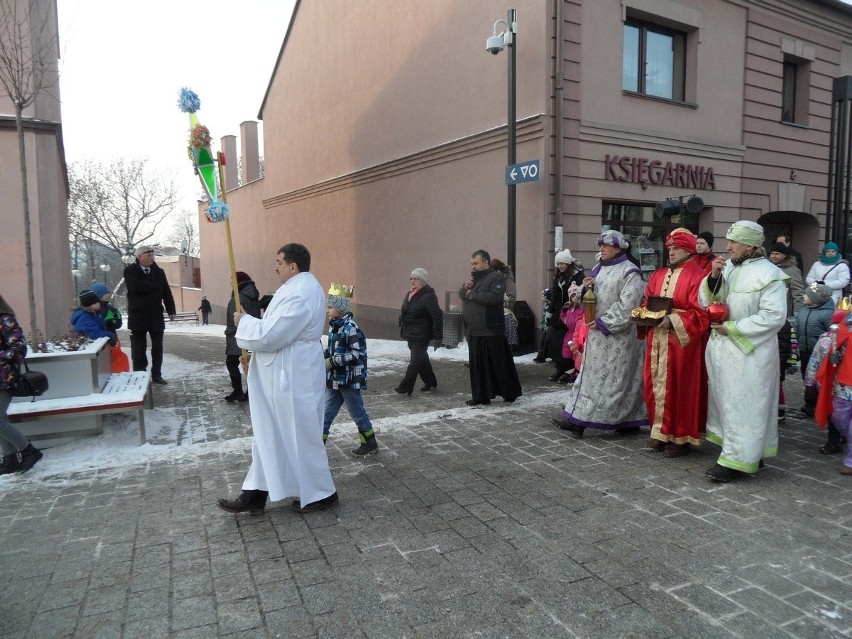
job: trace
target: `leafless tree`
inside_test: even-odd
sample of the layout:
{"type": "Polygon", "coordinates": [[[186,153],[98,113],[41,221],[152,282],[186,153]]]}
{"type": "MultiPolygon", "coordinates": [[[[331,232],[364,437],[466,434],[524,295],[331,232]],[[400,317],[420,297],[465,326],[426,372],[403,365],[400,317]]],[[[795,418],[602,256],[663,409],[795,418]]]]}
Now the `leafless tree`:
{"type": "Polygon", "coordinates": [[[23,112],[34,103],[39,94],[56,86],[58,79],[56,64],[58,56],[57,40],[54,28],[57,19],[54,13],[55,2],[37,2],[13,0],[0,0],[0,84],[14,105],[18,144],[18,151],[21,180],[24,236],[26,257],[27,283],[32,336],[36,334],[36,308],[33,269],[33,259],[27,166],[23,119],[23,112]]]}
{"type": "Polygon", "coordinates": [[[197,223],[197,215],[187,211],[182,211],[175,219],[172,233],[167,240],[175,246],[181,247],[185,254],[194,257],[199,257],[200,249],[199,231],[197,223]]]}
{"type": "Polygon", "coordinates": [[[141,244],[149,243],[166,217],[176,209],[179,200],[173,177],[148,169],[146,159],[119,159],[106,164],[90,160],[76,162],[69,167],[70,198],[69,203],[69,217],[73,228],[80,228],[79,237],[94,240],[112,249],[121,255],[141,244]]]}

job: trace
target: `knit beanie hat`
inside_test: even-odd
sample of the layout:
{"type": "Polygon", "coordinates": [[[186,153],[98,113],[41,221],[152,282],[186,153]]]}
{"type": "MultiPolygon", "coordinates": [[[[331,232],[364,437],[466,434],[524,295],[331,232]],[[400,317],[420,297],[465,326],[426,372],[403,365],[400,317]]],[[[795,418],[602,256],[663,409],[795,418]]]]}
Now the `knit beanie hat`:
{"type": "Polygon", "coordinates": [[[80,306],[83,307],[88,307],[100,302],[99,296],[91,290],[86,289],[80,292],[79,296],[80,306]]]}
{"type": "Polygon", "coordinates": [[[336,295],[329,295],[327,299],[327,306],[335,309],[344,314],[349,310],[350,302],[350,298],[340,296],[336,295]]]}
{"type": "Polygon", "coordinates": [[[824,246],[819,257],[819,261],[824,264],[834,264],[840,261],[841,257],[838,245],[833,242],[827,242],[824,246]],[[835,255],[832,257],[828,257],[826,254],[829,249],[835,251],[835,255]]]}
{"type": "Polygon", "coordinates": [[[570,265],[576,261],[573,257],[569,249],[564,249],[564,250],[557,252],[554,259],[554,264],[557,265],[560,263],[568,264],[570,265]]]}
{"type": "Polygon", "coordinates": [[[429,283],[429,277],[428,273],[423,267],[418,267],[411,271],[410,278],[416,278],[427,284],[429,283]]]}
{"type": "Polygon", "coordinates": [[[832,298],[832,293],[830,289],[823,285],[814,282],[805,289],[805,294],[816,306],[820,306],[832,298]]]}
{"type": "Polygon", "coordinates": [[[355,287],[333,283],[329,286],[327,302],[327,307],[334,308],[344,315],[349,309],[350,303],[355,287]]]}
{"type": "Polygon", "coordinates": [[[108,287],[103,283],[99,282],[91,283],[90,290],[97,295],[99,299],[105,295],[110,293],[108,287]]]}
{"type": "Polygon", "coordinates": [[[712,248],[714,240],[714,236],[712,232],[705,231],[697,234],[697,237],[703,239],[708,245],[708,246],[712,248]]]}
{"type": "Polygon", "coordinates": [[[782,243],[775,243],[769,247],[768,253],[776,252],[781,254],[788,255],[788,247],[782,243]]]}
{"type": "Polygon", "coordinates": [[[242,271],[237,271],[236,274],[237,283],[239,284],[247,282],[252,281],[251,277],[246,273],[242,271]]]}

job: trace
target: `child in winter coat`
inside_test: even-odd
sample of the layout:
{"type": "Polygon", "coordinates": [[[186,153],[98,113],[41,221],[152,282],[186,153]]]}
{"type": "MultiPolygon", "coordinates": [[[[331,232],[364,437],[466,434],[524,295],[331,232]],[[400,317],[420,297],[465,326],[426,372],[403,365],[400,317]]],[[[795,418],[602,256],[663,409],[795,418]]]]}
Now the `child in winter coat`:
{"type": "Polygon", "coordinates": [[[325,352],[326,372],[326,387],[323,441],[327,441],[332,423],[344,402],[359,431],[360,447],[351,451],[354,456],[363,456],[376,453],[378,448],[374,431],[369,417],[364,407],[361,390],[367,388],[367,358],[366,339],[354,319],[349,307],[352,291],[351,287],[345,287],[332,284],[327,301],[327,316],[330,322],[327,347],[325,352]]]}
{"type": "MultiPolygon", "coordinates": [[[[831,318],[835,308],[831,290],[826,287],[815,282],[808,286],[803,297],[804,304],[795,318],[795,330],[798,338],[801,373],[804,378],[811,354],[819,338],[831,326],[831,318]]],[[[799,411],[810,417],[814,416],[815,399],[806,395],[805,404],[799,411]]]]}
{"type": "Polygon", "coordinates": [[[82,334],[94,339],[105,337],[109,338],[110,345],[114,346],[118,340],[116,333],[107,329],[100,314],[101,308],[97,294],[90,290],[84,290],[79,295],[80,307],[72,313],[70,321],[76,333],[82,334]]]}
{"type": "Polygon", "coordinates": [[[567,291],[568,303],[560,313],[560,318],[562,322],[566,327],[566,331],[563,343],[562,354],[569,368],[564,377],[557,380],[561,383],[573,383],[576,379],[578,367],[575,356],[575,352],[572,348],[574,336],[577,324],[583,324],[584,311],[580,303],[579,296],[580,288],[576,283],[572,283],[567,291]]]}
{"type": "Polygon", "coordinates": [[[103,320],[106,330],[114,332],[123,326],[123,319],[119,310],[114,306],[109,303],[112,298],[112,294],[104,283],[96,282],[91,285],[90,290],[98,296],[100,303],[100,315],[103,320]]]}
{"type": "MultiPolygon", "coordinates": [[[[817,379],[817,375],[824,358],[831,348],[832,338],[835,334],[832,329],[822,334],[812,352],[809,360],[804,379],[805,385],[805,395],[815,407],[821,389],[817,379]]],[[[843,450],[843,444],[847,444],[847,438],[835,427],[832,415],[827,424],[827,442],[818,449],[821,454],[835,454],[843,450]]],[[[832,316],[832,325],[837,326],[846,320],[847,312],[838,309],[832,316]]],[[[843,397],[844,390],[849,391],[842,387],[835,387],[833,395],[843,397]]]]}

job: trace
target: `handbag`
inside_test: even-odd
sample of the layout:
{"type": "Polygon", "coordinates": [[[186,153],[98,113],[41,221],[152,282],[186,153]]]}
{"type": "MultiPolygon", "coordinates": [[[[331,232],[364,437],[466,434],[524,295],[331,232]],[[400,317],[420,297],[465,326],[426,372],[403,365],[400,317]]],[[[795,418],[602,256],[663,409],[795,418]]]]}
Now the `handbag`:
{"type": "Polygon", "coordinates": [[[48,390],[49,386],[47,376],[43,373],[38,371],[30,370],[26,361],[27,360],[23,360],[25,372],[19,371],[9,390],[13,397],[32,397],[32,401],[35,401],[35,397],[40,396],[48,390]]]}

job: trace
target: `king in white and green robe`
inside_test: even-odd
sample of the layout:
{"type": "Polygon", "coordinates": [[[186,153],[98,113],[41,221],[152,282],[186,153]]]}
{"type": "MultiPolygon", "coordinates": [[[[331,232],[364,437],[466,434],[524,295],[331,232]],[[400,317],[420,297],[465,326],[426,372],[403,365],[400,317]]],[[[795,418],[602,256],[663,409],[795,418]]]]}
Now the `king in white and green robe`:
{"type": "Polygon", "coordinates": [[[727,336],[712,330],[705,354],[709,385],[706,439],[723,447],[717,465],[748,473],[757,472],[761,458],[776,456],[778,445],[777,415],[780,378],[780,367],[777,335],[786,320],[787,312],[786,298],[788,277],[765,257],[748,258],[738,266],[728,259],[723,270],[716,295],[710,290],[707,277],[703,280],[699,293],[699,304],[705,309],[714,301],[722,301],[729,310],[728,319],[723,323],[727,336]]]}

